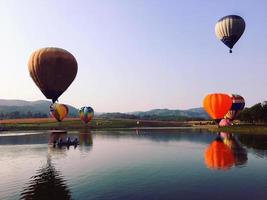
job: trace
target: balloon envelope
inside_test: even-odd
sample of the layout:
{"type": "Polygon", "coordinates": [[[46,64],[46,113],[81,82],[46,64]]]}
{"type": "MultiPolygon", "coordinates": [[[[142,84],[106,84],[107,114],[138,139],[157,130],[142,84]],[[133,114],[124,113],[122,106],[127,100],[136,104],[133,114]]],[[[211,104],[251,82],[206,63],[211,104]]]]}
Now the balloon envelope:
{"type": "Polygon", "coordinates": [[[222,119],[229,110],[231,108],[232,102],[231,98],[226,94],[218,93],[213,93],[215,94],[210,94],[205,97],[203,101],[203,106],[206,111],[210,116],[213,119],[218,122],[222,119]]]}
{"type": "Polygon", "coordinates": [[[80,119],[85,123],[87,123],[91,121],[94,115],[94,110],[90,107],[82,107],[79,111],[80,119]]]}
{"type": "Polygon", "coordinates": [[[215,31],[217,38],[221,40],[224,44],[230,48],[230,52],[231,54],[231,50],[235,44],[239,39],[242,35],[245,29],[245,22],[243,18],[239,16],[235,15],[229,15],[222,18],[216,23],[215,27],[215,31]]]}
{"type": "Polygon", "coordinates": [[[235,94],[231,94],[230,96],[232,100],[232,105],[230,109],[224,117],[225,118],[232,120],[234,120],[243,109],[244,109],[245,105],[245,101],[243,97],[239,95],[235,94]]]}
{"type": "Polygon", "coordinates": [[[61,121],[67,116],[68,112],[68,107],[66,105],[62,104],[55,103],[51,105],[50,110],[51,115],[58,121],[61,121]]]}
{"type": "Polygon", "coordinates": [[[62,93],[68,88],[75,78],[77,73],[78,67],[77,62],[75,58],[72,54],[65,50],[60,48],[54,48],[50,47],[48,48],[43,48],[33,52],[28,62],[28,67],[30,75],[35,83],[46,97],[47,99],[51,99],[54,103],[62,93]]]}

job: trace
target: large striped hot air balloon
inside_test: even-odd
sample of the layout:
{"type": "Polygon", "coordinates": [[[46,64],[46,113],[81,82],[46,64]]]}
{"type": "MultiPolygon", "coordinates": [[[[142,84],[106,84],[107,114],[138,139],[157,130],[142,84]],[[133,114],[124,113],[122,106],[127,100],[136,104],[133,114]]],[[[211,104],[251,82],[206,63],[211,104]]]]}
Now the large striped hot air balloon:
{"type": "Polygon", "coordinates": [[[55,103],[51,105],[50,108],[50,113],[56,120],[60,122],[61,121],[67,116],[68,112],[68,108],[65,104],[61,104],[55,103]]]}
{"type": "Polygon", "coordinates": [[[231,97],[232,101],[232,105],[230,109],[224,117],[225,118],[230,120],[234,120],[243,109],[244,109],[245,105],[245,101],[243,97],[239,95],[235,94],[230,94],[229,96],[231,97]]]}
{"type": "Polygon", "coordinates": [[[33,52],[28,62],[28,67],[30,75],[33,80],[38,87],[46,97],[47,99],[51,99],[54,103],[64,91],[68,88],[75,78],[77,73],[78,66],[77,62],[75,58],[72,54],[65,50],[60,48],[48,47],[50,48],[44,48],[37,50],[33,52]]]}
{"type": "Polygon", "coordinates": [[[223,119],[226,113],[228,112],[232,105],[232,101],[229,95],[220,93],[213,93],[215,94],[210,94],[205,97],[203,101],[203,106],[206,111],[210,116],[210,117],[218,123],[219,123],[221,119],[223,119]]]}
{"type": "Polygon", "coordinates": [[[93,108],[89,107],[82,107],[81,109],[80,107],[79,114],[80,118],[83,122],[87,124],[87,123],[91,121],[94,115],[94,111],[93,108]]]}
{"type": "Polygon", "coordinates": [[[215,31],[216,35],[224,44],[230,48],[230,53],[232,53],[232,49],[235,44],[239,39],[242,35],[245,29],[245,22],[243,18],[239,16],[235,15],[229,15],[222,18],[216,23],[215,27],[215,31]]]}

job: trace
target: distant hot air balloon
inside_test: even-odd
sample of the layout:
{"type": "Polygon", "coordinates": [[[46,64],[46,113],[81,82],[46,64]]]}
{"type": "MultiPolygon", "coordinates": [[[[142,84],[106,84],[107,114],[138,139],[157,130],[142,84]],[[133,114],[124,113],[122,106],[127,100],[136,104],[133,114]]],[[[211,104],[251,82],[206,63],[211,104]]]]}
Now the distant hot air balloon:
{"type": "Polygon", "coordinates": [[[216,23],[215,27],[215,31],[216,35],[224,44],[230,48],[230,53],[232,53],[232,49],[235,44],[239,39],[242,35],[245,29],[245,22],[243,18],[239,16],[235,15],[229,15],[222,18],[216,23]]]}
{"type": "Polygon", "coordinates": [[[243,97],[239,95],[235,94],[231,94],[230,96],[232,100],[232,105],[230,109],[227,113],[224,118],[226,118],[230,120],[234,120],[243,109],[244,109],[245,105],[245,101],[243,97]]]}
{"type": "Polygon", "coordinates": [[[56,120],[60,122],[61,121],[67,116],[68,112],[68,107],[66,105],[62,104],[55,103],[51,105],[50,108],[50,113],[56,120]]]}
{"type": "Polygon", "coordinates": [[[33,52],[28,62],[28,67],[30,75],[35,83],[42,92],[46,97],[48,99],[52,99],[53,103],[57,100],[62,93],[68,88],[75,78],[77,73],[78,66],[75,58],[72,54],[65,50],[60,48],[48,47],[50,48],[44,48],[37,50],[33,52]]]}
{"type": "Polygon", "coordinates": [[[81,120],[85,123],[87,123],[91,121],[94,115],[94,110],[90,107],[82,107],[79,111],[79,115],[81,120]]]}
{"type": "Polygon", "coordinates": [[[213,120],[214,119],[218,124],[220,121],[225,115],[229,110],[231,108],[232,102],[231,98],[226,94],[216,93],[212,94],[210,94],[205,97],[203,101],[203,106],[206,111],[210,116],[213,120]]]}
{"type": "Polygon", "coordinates": [[[230,168],[234,165],[235,160],[234,155],[232,151],[228,146],[224,144],[222,140],[219,140],[217,139],[211,143],[208,147],[205,152],[205,162],[207,166],[208,167],[212,169],[225,170],[229,169],[230,168]]]}

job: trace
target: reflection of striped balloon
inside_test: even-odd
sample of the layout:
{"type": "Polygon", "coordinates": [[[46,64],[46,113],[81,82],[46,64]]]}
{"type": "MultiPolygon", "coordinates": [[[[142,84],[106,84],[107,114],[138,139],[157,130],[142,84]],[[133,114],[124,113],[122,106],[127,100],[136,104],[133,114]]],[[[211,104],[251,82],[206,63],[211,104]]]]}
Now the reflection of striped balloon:
{"type": "MultiPolygon", "coordinates": [[[[222,18],[216,23],[215,30],[216,36],[227,46],[232,49],[235,44],[239,39],[242,35],[245,29],[245,22],[243,18],[239,16],[235,15],[230,15],[222,18]]],[[[230,54],[231,52],[231,50],[230,49],[230,54]]]]}
{"type": "Polygon", "coordinates": [[[227,114],[226,114],[224,118],[231,119],[229,120],[234,120],[240,112],[244,109],[245,105],[245,101],[243,97],[239,95],[235,94],[230,94],[229,96],[231,97],[232,101],[232,105],[230,109],[227,114]]]}
{"type": "Polygon", "coordinates": [[[56,121],[61,121],[67,116],[68,112],[68,107],[66,105],[62,104],[55,103],[51,105],[50,108],[50,114],[56,119],[58,120],[56,121]]]}
{"type": "Polygon", "coordinates": [[[92,134],[90,133],[80,133],[79,140],[79,144],[82,146],[91,146],[93,145],[93,141],[92,134]]]}
{"type": "Polygon", "coordinates": [[[90,107],[82,107],[79,111],[80,119],[85,123],[87,123],[91,121],[94,115],[94,110],[90,107]]]}

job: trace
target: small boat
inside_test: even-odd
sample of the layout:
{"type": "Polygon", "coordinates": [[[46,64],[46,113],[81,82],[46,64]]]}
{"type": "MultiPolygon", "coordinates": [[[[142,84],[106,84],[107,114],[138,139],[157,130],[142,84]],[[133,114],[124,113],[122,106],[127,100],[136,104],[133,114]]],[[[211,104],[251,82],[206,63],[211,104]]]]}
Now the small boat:
{"type": "Polygon", "coordinates": [[[75,146],[79,145],[79,142],[77,138],[73,139],[75,140],[70,140],[72,139],[68,137],[66,141],[65,139],[65,141],[60,138],[59,140],[55,142],[57,146],[61,147],[62,146],[75,146]]]}

